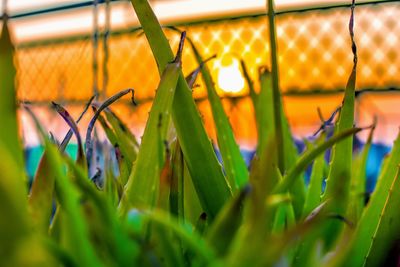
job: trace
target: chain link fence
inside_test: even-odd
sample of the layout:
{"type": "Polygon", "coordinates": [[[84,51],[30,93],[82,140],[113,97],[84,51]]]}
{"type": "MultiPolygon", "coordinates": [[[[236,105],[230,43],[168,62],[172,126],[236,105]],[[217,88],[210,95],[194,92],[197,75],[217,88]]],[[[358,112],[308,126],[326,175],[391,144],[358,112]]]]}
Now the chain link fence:
{"type": "MultiPolygon", "coordinates": [[[[341,96],[333,94],[343,90],[351,69],[352,59],[348,29],[349,9],[344,7],[282,13],[277,16],[277,31],[280,71],[280,81],[289,118],[294,126],[318,124],[318,117],[315,111],[317,106],[322,106],[323,113],[327,114],[340,104],[341,96]]],[[[52,40],[21,44],[17,48],[17,73],[18,95],[20,100],[41,104],[54,100],[65,104],[84,103],[93,93],[94,72],[93,65],[93,41],[91,36],[79,36],[63,40],[52,40]]],[[[144,35],[139,29],[125,29],[111,32],[105,47],[100,35],[98,50],[99,66],[97,70],[100,92],[103,97],[107,97],[125,88],[135,88],[137,100],[140,104],[136,110],[119,105],[119,112],[128,117],[132,127],[142,127],[147,117],[147,113],[159,79],[156,65],[144,35]],[[108,73],[107,86],[103,87],[104,63],[108,73]],[[107,49],[108,55],[106,62],[104,54],[107,49]]],[[[388,90],[400,88],[400,9],[400,4],[395,2],[361,5],[357,7],[355,31],[359,54],[359,62],[357,84],[358,90],[388,90]]],[[[216,82],[222,58],[227,55],[231,57],[244,60],[254,81],[258,80],[258,68],[269,65],[268,25],[266,16],[259,15],[221,20],[198,22],[185,25],[176,25],[193,39],[204,58],[217,55],[216,59],[208,63],[216,82]]],[[[234,95],[223,92],[217,83],[219,93],[226,98],[224,102],[239,140],[255,140],[255,127],[246,85],[239,93],[234,95]],[[246,123],[250,127],[243,127],[246,123]]],[[[213,136],[212,121],[208,104],[205,100],[206,92],[199,78],[199,85],[194,92],[209,132],[213,136]]],[[[198,66],[188,45],[183,56],[183,72],[188,73],[198,66]]],[[[176,48],[179,37],[177,33],[166,29],[167,36],[172,46],[176,48]]]]}

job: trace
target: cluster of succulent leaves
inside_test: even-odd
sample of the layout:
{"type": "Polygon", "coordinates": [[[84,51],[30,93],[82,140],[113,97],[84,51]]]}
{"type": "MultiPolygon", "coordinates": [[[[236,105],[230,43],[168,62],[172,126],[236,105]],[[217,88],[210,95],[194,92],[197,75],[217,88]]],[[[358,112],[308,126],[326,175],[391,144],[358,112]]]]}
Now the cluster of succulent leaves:
{"type": "Polygon", "coordinates": [[[307,149],[300,155],[296,150],[285,114],[279,89],[273,3],[269,0],[269,13],[272,71],[262,68],[259,74],[260,89],[257,93],[243,63],[243,72],[248,84],[257,124],[258,140],[257,152],[248,171],[239,149],[208,69],[194,43],[182,32],[180,45],[175,56],[147,0],[131,0],[159,67],[160,81],[140,144],[124,123],[112,112],[109,105],[126,94],[133,93],[132,89],[123,91],[100,104],[90,101],[81,117],[91,105],[94,114],[88,128],[84,147],[76,122],[61,105],[52,104],[71,129],[60,144],[46,135],[39,122],[29,107],[24,107],[35,122],[45,148],[31,190],[27,192],[21,141],[19,137],[14,79],[13,48],[6,23],[3,24],[0,46],[0,126],[0,174],[0,260],[1,266],[365,266],[378,266],[391,260],[390,256],[400,236],[400,216],[396,213],[400,202],[398,165],[400,161],[400,141],[396,141],[390,155],[385,159],[376,189],[366,205],[366,161],[372,138],[373,126],[367,143],[359,154],[352,155],[352,137],[362,128],[353,128],[357,53],[354,41],[353,24],[354,0],[351,11],[350,26],[354,57],[354,64],[336,122],[333,117],[323,123],[315,141],[307,143],[307,149]],[[218,146],[222,157],[223,167],[218,161],[192,96],[192,89],[200,72],[206,87],[215,125],[218,146]],[[181,69],[181,56],[185,41],[191,48],[200,66],[185,78],[181,69]],[[96,122],[104,131],[113,148],[118,165],[118,171],[114,171],[110,150],[102,151],[92,134],[96,122]],[[78,150],[76,161],[62,153],[73,134],[76,138],[78,150]],[[312,164],[310,183],[306,186],[303,178],[305,169],[312,164]],[[97,153],[104,153],[104,166],[101,170],[97,168],[97,153]],[[328,165],[323,154],[331,148],[331,161],[328,165]]]}

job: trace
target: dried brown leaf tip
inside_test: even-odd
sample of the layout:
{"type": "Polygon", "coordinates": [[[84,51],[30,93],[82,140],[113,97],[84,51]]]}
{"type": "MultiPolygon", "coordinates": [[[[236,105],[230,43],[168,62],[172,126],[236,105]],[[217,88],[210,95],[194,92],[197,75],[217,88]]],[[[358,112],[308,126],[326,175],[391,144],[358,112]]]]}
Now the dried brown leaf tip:
{"type": "Polygon", "coordinates": [[[136,105],[136,103],[134,97],[134,89],[130,88],[125,90],[124,90],[112,96],[101,104],[96,111],[88,125],[85,144],[86,144],[86,155],[88,167],[88,169],[90,169],[91,159],[92,159],[93,147],[91,135],[94,128],[95,123],[100,115],[101,112],[112,104],[119,99],[124,96],[130,93],[131,93],[131,100],[134,105],[136,105]]]}
{"type": "Polygon", "coordinates": [[[184,31],[181,33],[180,42],[178,48],[178,50],[176,56],[174,60],[175,63],[181,63],[182,58],[182,54],[184,46],[184,44],[186,37],[186,31],[184,31]]]}
{"type": "Polygon", "coordinates": [[[356,69],[358,61],[357,51],[357,47],[355,42],[354,33],[354,16],[355,4],[355,0],[352,0],[351,13],[349,24],[349,29],[352,45],[353,60],[354,64],[353,69],[354,71],[356,69]]]}

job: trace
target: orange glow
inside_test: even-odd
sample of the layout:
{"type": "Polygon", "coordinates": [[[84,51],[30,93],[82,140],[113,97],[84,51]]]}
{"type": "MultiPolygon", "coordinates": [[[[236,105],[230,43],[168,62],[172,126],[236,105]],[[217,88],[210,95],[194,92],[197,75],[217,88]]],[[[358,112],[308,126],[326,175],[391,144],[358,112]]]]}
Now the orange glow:
{"type": "Polygon", "coordinates": [[[227,93],[234,93],[232,94],[238,93],[244,89],[245,83],[244,78],[241,71],[240,66],[239,60],[233,58],[226,55],[221,60],[216,60],[214,66],[217,70],[218,74],[217,79],[217,83],[220,89],[227,93]]]}
{"type": "MultiPolygon", "coordinates": [[[[283,15],[277,17],[281,89],[285,92],[291,91],[332,90],[344,88],[352,62],[350,46],[347,29],[348,9],[335,9],[329,11],[283,15]],[[301,30],[295,25],[304,25],[301,30]]],[[[83,100],[92,93],[91,82],[92,73],[91,58],[92,47],[90,38],[78,41],[57,44],[18,49],[17,54],[19,65],[18,77],[19,85],[19,96],[26,100],[50,100],[59,97],[66,99],[83,100]]],[[[358,89],[369,88],[383,88],[400,86],[400,57],[397,52],[400,45],[398,34],[399,24],[393,23],[400,14],[400,6],[393,4],[384,4],[376,6],[363,6],[358,8],[356,36],[359,49],[358,89]],[[383,29],[375,30],[377,23],[369,18],[380,18],[383,29]],[[368,35],[368,42],[363,41],[368,35]]],[[[244,60],[248,67],[250,75],[257,88],[258,66],[269,65],[269,51],[267,21],[266,17],[256,17],[208,24],[202,23],[182,27],[195,42],[200,52],[204,58],[229,54],[244,60]]],[[[110,49],[109,70],[112,74],[106,96],[128,87],[136,88],[138,99],[152,98],[158,82],[157,69],[150,49],[144,36],[133,33],[111,36],[109,43],[110,49]]],[[[185,74],[190,72],[198,66],[190,49],[187,46],[184,52],[183,66],[185,74]]],[[[214,81],[218,83],[218,59],[209,63],[214,81]]],[[[196,98],[207,97],[200,78],[198,81],[199,86],[193,93],[196,98]]],[[[179,39],[176,33],[166,30],[167,36],[175,50],[179,39]]],[[[102,64],[102,48],[100,43],[100,64],[102,64]]],[[[247,92],[247,84],[242,91],[247,92]]]]}
{"type": "MultiPolygon", "coordinates": [[[[304,93],[315,91],[344,89],[352,64],[352,57],[348,32],[348,9],[337,8],[328,10],[286,14],[277,16],[277,32],[280,68],[280,83],[283,93],[295,92],[304,93]]],[[[18,73],[18,94],[20,99],[32,101],[50,101],[55,99],[84,101],[92,95],[92,48],[90,37],[78,41],[22,47],[17,50],[18,73]]],[[[221,95],[225,95],[225,91],[233,91],[224,82],[234,80],[227,74],[238,71],[233,59],[244,59],[252,79],[258,91],[258,68],[269,64],[268,26],[266,17],[259,16],[208,23],[197,23],[181,27],[194,41],[204,59],[216,54],[218,58],[208,63],[213,78],[221,95]],[[224,63],[223,57],[230,54],[232,62],[224,63]],[[231,71],[224,74],[221,69],[232,66],[231,71]]],[[[358,45],[359,57],[357,89],[400,88],[400,58],[398,54],[400,25],[397,19],[400,15],[400,5],[391,3],[376,5],[368,5],[357,7],[356,41],[358,45]]],[[[157,68],[145,36],[135,33],[125,33],[111,36],[109,40],[110,55],[108,66],[110,75],[106,97],[126,88],[134,88],[139,101],[150,100],[153,96],[159,80],[157,68]]],[[[299,137],[311,132],[319,125],[316,104],[321,107],[325,116],[341,103],[341,94],[331,97],[290,97],[285,98],[286,109],[290,121],[299,137]]],[[[250,146],[254,143],[255,126],[251,114],[251,106],[247,97],[239,100],[223,101],[237,138],[250,146]]],[[[142,127],[147,116],[149,102],[143,104],[129,117],[136,128],[142,127]]],[[[194,70],[198,65],[189,46],[185,46],[183,58],[183,71],[187,74],[194,70]]],[[[198,100],[208,97],[202,81],[200,77],[192,95],[198,100]]],[[[210,121],[210,113],[205,101],[200,101],[200,109],[203,113],[208,131],[212,132],[213,125],[210,121]]],[[[240,89],[226,95],[246,95],[249,89],[238,72],[236,76],[240,89]]],[[[175,52],[180,36],[166,28],[165,32],[175,52]]],[[[102,77],[103,50],[100,42],[99,51],[99,76],[100,84],[102,77]]]]}

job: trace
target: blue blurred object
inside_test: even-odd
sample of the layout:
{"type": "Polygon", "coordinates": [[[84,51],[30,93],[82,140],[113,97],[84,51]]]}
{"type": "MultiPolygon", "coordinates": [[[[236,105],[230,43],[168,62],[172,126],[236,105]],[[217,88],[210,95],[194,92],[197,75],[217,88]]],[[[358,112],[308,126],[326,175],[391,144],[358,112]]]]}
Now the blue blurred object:
{"type": "MultiPolygon", "coordinates": [[[[382,144],[376,143],[377,144],[372,144],[370,150],[367,161],[367,192],[370,193],[372,192],[375,186],[381,166],[382,161],[385,156],[390,152],[391,147],[382,144]]],[[[31,182],[38,166],[41,157],[43,153],[43,146],[37,146],[35,147],[29,147],[25,149],[25,158],[26,170],[29,177],[29,181],[31,182]]],[[[250,166],[251,161],[255,155],[255,151],[251,150],[241,149],[242,155],[248,167],[250,166]]],[[[71,144],[67,146],[66,151],[67,154],[74,158],[76,157],[77,145],[75,144],[71,144]]],[[[358,139],[354,137],[354,151],[359,152],[365,144],[358,139]]],[[[299,152],[303,151],[305,146],[302,140],[295,140],[296,146],[299,152]]],[[[311,165],[306,171],[305,180],[307,184],[309,182],[309,178],[311,171],[311,165]]],[[[216,154],[219,161],[222,162],[221,156],[217,148],[215,147],[216,154]]],[[[329,159],[329,150],[326,154],[327,162],[329,159]]],[[[114,149],[111,146],[110,149],[114,149]]]]}
{"type": "Polygon", "coordinates": [[[367,161],[367,168],[366,172],[367,176],[367,192],[371,193],[373,191],[376,184],[377,180],[384,157],[390,152],[391,148],[392,147],[381,144],[372,144],[370,150],[367,161]]]}
{"type": "MultiPolygon", "coordinates": [[[[380,170],[382,162],[384,158],[390,151],[391,147],[383,144],[377,143],[373,143],[370,149],[367,161],[367,167],[366,171],[367,179],[367,187],[366,189],[367,193],[372,193],[376,184],[380,170]]],[[[241,152],[248,167],[251,161],[254,156],[255,152],[254,150],[248,150],[242,149],[241,152]]],[[[366,143],[361,142],[358,138],[354,138],[354,152],[359,153],[366,143]]],[[[303,141],[299,140],[295,140],[296,147],[300,153],[304,150],[305,146],[303,141]]],[[[311,172],[311,166],[309,166],[305,173],[305,180],[308,185],[311,172]]],[[[325,156],[327,161],[329,161],[330,151],[327,151],[325,156]]],[[[221,156],[217,150],[217,155],[219,160],[221,161],[221,156]]]]}
{"type": "MultiPolygon", "coordinates": [[[[38,167],[41,158],[43,153],[43,146],[35,146],[33,147],[26,147],[24,153],[25,151],[25,166],[27,174],[29,177],[29,181],[31,181],[38,167]]],[[[69,144],[66,148],[66,153],[73,158],[76,158],[77,150],[77,145],[75,144],[69,144]]]]}

